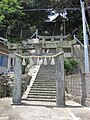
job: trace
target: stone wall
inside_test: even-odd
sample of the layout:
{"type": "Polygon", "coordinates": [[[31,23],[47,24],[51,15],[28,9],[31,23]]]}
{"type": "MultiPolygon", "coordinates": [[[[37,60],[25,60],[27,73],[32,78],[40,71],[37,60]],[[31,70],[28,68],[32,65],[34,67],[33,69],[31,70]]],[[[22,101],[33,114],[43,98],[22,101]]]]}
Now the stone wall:
{"type": "MultiPolygon", "coordinates": [[[[84,46],[78,45],[73,45],[72,48],[72,55],[74,58],[78,60],[79,66],[80,69],[82,73],[85,71],[84,68],[84,63],[85,65],[84,60],[84,46]]],[[[90,64],[90,44],[88,47],[89,56],[88,54],[89,60],[89,64],[90,64]]],[[[89,65],[89,69],[90,69],[90,65],[89,65]]]]}
{"type": "Polygon", "coordinates": [[[78,101],[83,105],[88,105],[86,106],[90,105],[90,73],[84,73],[80,74],[76,74],[68,76],[65,77],[65,87],[68,94],[72,94],[71,95],[70,97],[74,99],[72,100],[77,100],[78,101]]]}
{"type": "MultiPolygon", "coordinates": [[[[14,78],[10,78],[9,76],[0,76],[0,98],[7,97],[12,97],[13,85],[14,78]]],[[[22,96],[25,91],[27,87],[27,85],[29,85],[31,77],[30,79],[30,76],[29,76],[25,74],[25,75],[22,76],[22,96]]]]}
{"type": "Polygon", "coordinates": [[[82,82],[81,84],[81,78],[79,74],[74,74],[76,75],[70,75],[65,77],[65,85],[67,93],[76,95],[81,96],[82,94],[82,84],[81,86],[82,82]]]}
{"type": "Polygon", "coordinates": [[[8,77],[2,76],[0,78],[0,96],[1,98],[4,97],[12,96],[10,94],[12,93],[10,92],[11,90],[10,91],[11,86],[10,88],[8,81],[9,83],[9,77],[7,76],[8,77]]]}

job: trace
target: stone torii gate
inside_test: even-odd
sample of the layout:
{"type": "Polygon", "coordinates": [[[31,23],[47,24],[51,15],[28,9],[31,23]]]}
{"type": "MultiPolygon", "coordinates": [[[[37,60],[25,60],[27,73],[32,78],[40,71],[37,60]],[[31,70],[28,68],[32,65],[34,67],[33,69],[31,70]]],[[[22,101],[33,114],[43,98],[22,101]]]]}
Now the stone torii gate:
{"type": "Polygon", "coordinates": [[[32,59],[37,58],[37,59],[40,58],[38,59],[50,58],[54,60],[56,60],[52,62],[56,64],[51,64],[56,66],[56,104],[57,106],[61,106],[61,107],[65,106],[65,94],[64,79],[64,53],[62,52],[60,52],[54,55],[48,56],[23,56],[19,54],[15,54],[16,59],[15,68],[15,74],[14,81],[13,94],[12,103],[16,105],[21,104],[21,92],[22,78],[21,80],[22,74],[22,63],[23,59],[27,59],[34,58],[32,59]]]}

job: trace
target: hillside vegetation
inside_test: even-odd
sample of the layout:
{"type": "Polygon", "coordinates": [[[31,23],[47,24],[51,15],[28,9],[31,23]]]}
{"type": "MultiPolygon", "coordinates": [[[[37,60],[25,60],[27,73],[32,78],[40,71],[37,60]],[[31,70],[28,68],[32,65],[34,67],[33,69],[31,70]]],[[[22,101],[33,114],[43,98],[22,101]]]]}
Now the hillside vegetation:
{"type": "MultiPolygon", "coordinates": [[[[79,0],[3,0],[1,1],[0,2],[0,36],[6,38],[8,38],[9,41],[14,42],[21,41],[22,39],[26,39],[30,37],[35,31],[37,29],[39,30],[39,34],[46,35],[52,35],[53,31],[55,27],[55,23],[45,23],[45,20],[49,17],[47,17],[50,12],[50,10],[54,10],[59,13],[66,9],[67,11],[67,16],[68,20],[65,21],[65,34],[70,34],[72,35],[77,32],[77,33],[81,30],[79,30],[82,25],[80,2],[79,0]]],[[[88,17],[88,13],[86,9],[87,19],[88,17]]],[[[64,22],[61,22],[61,23],[63,27],[64,22]]],[[[88,1],[87,4],[84,6],[88,5],[88,1]]],[[[60,25],[59,27],[61,27],[60,25]]],[[[61,30],[60,28],[59,30],[61,30]]],[[[59,31],[58,32],[59,34],[59,31]]]]}

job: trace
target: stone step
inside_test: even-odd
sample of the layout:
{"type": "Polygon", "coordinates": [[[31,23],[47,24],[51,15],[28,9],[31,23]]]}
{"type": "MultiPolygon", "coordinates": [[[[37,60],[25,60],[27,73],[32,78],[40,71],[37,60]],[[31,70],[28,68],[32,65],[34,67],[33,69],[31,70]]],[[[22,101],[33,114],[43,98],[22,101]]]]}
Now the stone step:
{"type": "Polygon", "coordinates": [[[41,82],[52,83],[56,83],[56,80],[39,80],[41,79],[34,81],[36,82],[41,82]]]}
{"type": "Polygon", "coordinates": [[[56,94],[56,91],[44,91],[46,90],[41,91],[37,90],[39,91],[35,90],[30,90],[29,94],[30,93],[36,93],[37,94],[41,93],[44,94],[42,93],[47,94],[56,94]]]}
{"type": "Polygon", "coordinates": [[[32,86],[31,90],[44,91],[56,91],[56,89],[54,88],[33,88],[32,86]]]}
{"type": "Polygon", "coordinates": [[[56,87],[56,85],[52,84],[53,85],[47,84],[34,84],[33,87],[56,87]]]}
{"type": "Polygon", "coordinates": [[[39,81],[43,82],[41,81],[46,82],[56,82],[56,79],[52,79],[48,78],[44,79],[46,78],[41,78],[43,79],[38,79],[34,80],[37,82],[37,81],[41,82],[39,81]]]}
{"type": "Polygon", "coordinates": [[[51,83],[45,82],[34,82],[33,85],[45,85],[52,86],[56,86],[56,83],[52,82],[51,83]]]}
{"type": "Polygon", "coordinates": [[[34,92],[29,92],[28,96],[29,95],[33,95],[38,96],[56,96],[56,93],[48,93],[50,92],[46,93],[48,92],[42,92],[44,93],[40,92],[39,93],[37,92],[38,93],[34,92]]]}
{"type": "Polygon", "coordinates": [[[53,73],[54,75],[56,72],[57,71],[49,70],[47,70],[51,68],[49,68],[47,69],[45,71],[45,69],[41,71],[38,72],[38,74],[44,74],[42,75],[51,74],[53,73]]]}
{"type": "Polygon", "coordinates": [[[37,101],[52,102],[56,102],[56,80],[55,69],[54,71],[55,67],[56,66],[48,66],[50,65],[46,66],[41,65],[41,68],[38,73],[36,77],[36,79],[33,84],[27,98],[27,100],[32,101],[37,101]]]}
{"type": "Polygon", "coordinates": [[[35,82],[56,82],[56,79],[52,80],[53,79],[36,79],[35,82]]]}
{"type": "Polygon", "coordinates": [[[50,102],[56,102],[56,99],[50,99],[38,98],[39,99],[33,98],[28,98],[24,100],[33,101],[37,101],[50,102]]]}
{"type": "Polygon", "coordinates": [[[44,95],[33,95],[29,94],[28,97],[29,98],[38,98],[51,99],[55,99],[56,97],[56,96],[44,95]]]}
{"type": "Polygon", "coordinates": [[[39,78],[36,78],[36,80],[46,81],[44,80],[49,81],[55,81],[57,79],[55,78],[56,79],[49,77],[51,76],[47,77],[43,76],[39,78]]]}
{"type": "Polygon", "coordinates": [[[34,93],[38,92],[36,93],[43,93],[44,92],[48,94],[49,91],[50,93],[53,92],[51,93],[55,92],[56,94],[56,90],[51,90],[39,89],[31,89],[30,92],[34,93]]]}
{"type": "MultiPolygon", "coordinates": [[[[52,70],[41,70],[43,71],[39,71],[37,75],[42,74],[43,75],[50,74],[55,75],[56,72],[52,70]]],[[[49,69],[49,68],[48,67],[48,69],[49,69]]]]}
{"type": "Polygon", "coordinates": [[[51,88],[49,89],[56,89],[56,86],[52,86],[44,85],[46,86],[42,85],[36,85],[38,86],[34,85],[33,84],[32,88],[44,88],[42,89],[46,88],[45,89],[51,88]]]}
{"type": "Polygon", "coordinates": [[[51,74],[46,75],[42,74],[38,74],[40,75],[36,75],[38,76],[35,78],[40,79],[42,78],[43,80],[43,76],[44,77],[48,78],[48,75],[51,79],[55,79],[57,77],[55,75],[51,74]]]}
{"type": "Polygon", "coordinates": [[[38,86],[33,85],[31,88],[32,89],[33,88],[37,89],[38,88],[42,89],[40,88],[47,89],[56,89],[56,86],[46,86],[48,85],[44,86],[43,85],[41,86],[38,85],[38,86]]]}
{"type": "Polygon", "coordinates": [[[39,99],[50,100],[54,99],[55,101],[56,97],[54,96],[55,97],[51,96],[30,96],[30,95],[26,98],[30,98],[31,100],[31,98],[39,100],[39,99]]]}

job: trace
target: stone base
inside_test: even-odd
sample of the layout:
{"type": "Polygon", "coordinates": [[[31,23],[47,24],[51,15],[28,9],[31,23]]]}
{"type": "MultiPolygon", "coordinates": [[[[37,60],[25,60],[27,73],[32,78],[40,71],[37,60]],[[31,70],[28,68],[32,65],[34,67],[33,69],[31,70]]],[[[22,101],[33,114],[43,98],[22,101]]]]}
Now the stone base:
{"type": "Polygon", "coordinates": [[[90,105],[90,98],[84,98],[81,96],[74,95],[70,94],[67,94],[66,99],[66,101],[69,100],[75,101],[76,102],[84,106],[85,106],[89,107],[90,105]]]}
{"type": "Polygon", "coordinates": [[[21,105],[22,103],[21,102],[17,103],[13,103],[11,100],[11,105],[21,105]]]}
{"type": "Polygon", "coordinates": [[[83,100],[83,104],[82,105],[89,107],[90,105],[90,98],[84,98],[84,100],[82,99],[83,100]]]}

